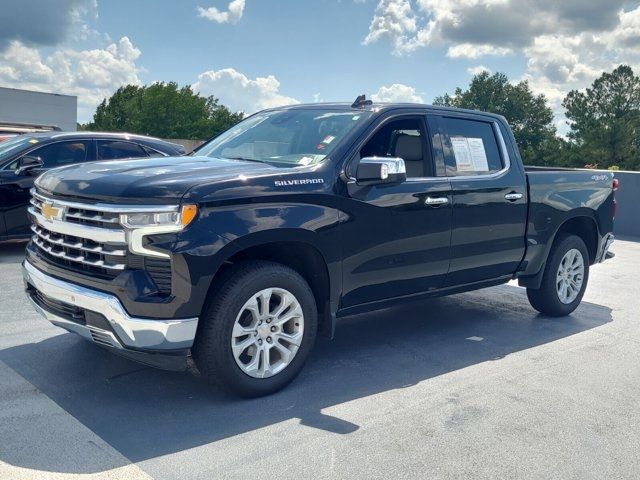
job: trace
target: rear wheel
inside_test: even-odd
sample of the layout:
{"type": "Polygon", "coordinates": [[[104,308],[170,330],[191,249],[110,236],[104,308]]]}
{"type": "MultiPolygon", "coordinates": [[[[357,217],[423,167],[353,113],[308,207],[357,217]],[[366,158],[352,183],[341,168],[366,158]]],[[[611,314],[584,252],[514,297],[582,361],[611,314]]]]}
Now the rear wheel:
{"type": "Polygon", "coordinates": [[[560,237],[553,246],[546,264],[540,288],[536,289],[527,288],[527,294],[531,305],[541,313],[551,316],[566,316],[575,310],[581,301],[587,285],[589,273],[589,258],[586,246],[580,237],[573,235],[560,237]]]}
{"type": "Polygon", "coordinates": [[[306,281],[295,271],[283,265],[265,261],[250,261],[237,266],[211,300],[204,312],[193,349],[194,360],[204,378],[242,396],[259,396],[275,392],[292,381],[302,368],[314,344],[317,327],[317,315],[314,296],[306,281]]]}

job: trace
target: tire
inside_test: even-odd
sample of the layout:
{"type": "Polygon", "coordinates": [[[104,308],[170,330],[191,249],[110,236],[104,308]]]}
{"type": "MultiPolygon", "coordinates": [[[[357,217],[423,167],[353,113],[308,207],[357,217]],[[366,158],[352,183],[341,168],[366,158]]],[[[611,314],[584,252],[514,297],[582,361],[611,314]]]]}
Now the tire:
{"type": "Polygon", "coordinates": [[[301,370],[314,345],[317,331],[317,313],[314,295],[304,278],[292,269],[281,264],[267,261],[246,261],[235,266],[218,289],[214,291],[204,310],[193,347],[193,358],[203,378],[232,393],[245,397],[263,396],[278,391],[291,382],[301,370]],[[284,310],[277,316],[279,306],[284,310]],[[290,300],[290,306],[283,308],[290,300]],[[289,351],[288,360],[285,349],[289,351]]]}
{"type": "Polygon", "coordinates": [[[585,243],[580,237],[573,235],[566,235],[557,239],[550,252],[545,266],[540,289],[527,288],[527,295],[531,306],[542,314],[555,317],[566,316],[573,312],[581,302],[588,282],[589,274],[589,255],[585,243]],[[579,283],[577,273],[581,271],[575,266],[577,261],[582,261],[582,273],[581,280],[579,283]],[[563,282],[566,286],[563,291],[563,282]],[[561,269],[561,263],[565,261],[561,269]],[[578,282],[580,288],[576,288],[578,282]]]}

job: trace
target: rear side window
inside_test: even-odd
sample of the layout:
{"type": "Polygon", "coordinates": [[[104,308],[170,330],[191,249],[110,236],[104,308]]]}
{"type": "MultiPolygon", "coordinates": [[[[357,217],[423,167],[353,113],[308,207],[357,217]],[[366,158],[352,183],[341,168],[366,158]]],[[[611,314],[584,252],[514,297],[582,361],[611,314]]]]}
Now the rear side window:
{"type": "Polygon", "coordinates": [[[85,162],[87,158],[88,146],[89,142],[85,141],[69,141],[67,142],[59,142],[46,145],[27,154],[30,156],[39,157],[43,163],[43,168],[52,168],[79,163],[85,162]]]}
{"type": "Polygon", "coordinates": [[[449,118],[445,117],[440,119],[445,138],[445,148],[446,176],[455,176],[485,175],[497,172],[505,168],[500,152],[492,123],[467,119],[449,118]]]}
{"type": "Polygon", "coordinates": [[[101,160],[122,159],[144,157],[148,156],[144,150],[138,145],[130,142],[122,141],[100,140],[97,143],[97,158],[101,160]]]}

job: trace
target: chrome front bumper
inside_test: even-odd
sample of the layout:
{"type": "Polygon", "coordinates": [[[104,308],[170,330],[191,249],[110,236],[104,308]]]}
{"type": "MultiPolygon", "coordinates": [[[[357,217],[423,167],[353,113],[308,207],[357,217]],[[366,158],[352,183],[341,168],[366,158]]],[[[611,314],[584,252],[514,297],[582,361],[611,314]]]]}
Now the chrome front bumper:
{"type": "Polygon", "coordinates": [[[149,350],[156,351],[188,349],[192,346],[196,333],[198,318],[163,320],[154,320],[130,317],[118,299],[114,296],[54,278],[42,272],[26,260],[23,263],[23,276],[26,283],[46,297],[60,303],[96,313],[105,317],[111,327],[112,331],[72,321],[61,316],[40,305],[30,295],[30,300],[38,312],[53,324],[80,335],[96,343],[121,350],[130,348],[140,350],[149,350]]]}

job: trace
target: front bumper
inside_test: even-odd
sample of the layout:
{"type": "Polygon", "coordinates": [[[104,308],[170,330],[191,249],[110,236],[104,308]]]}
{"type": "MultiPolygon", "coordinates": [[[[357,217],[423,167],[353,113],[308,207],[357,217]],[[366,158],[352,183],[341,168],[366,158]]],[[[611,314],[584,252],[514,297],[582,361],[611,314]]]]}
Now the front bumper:
{"type": "Polygon", "coordinates": [[[123,307],[118,298],[112,295],[58,279],[44,273],[25,260],[23,264],[23,275],[29,297],[36,310],[53,324],[80,335],[93,342],[119,351],[123,354],[140,352],[149,354],[160,353],[172,354],[186,351],[193,345],[199,318],[171,319],[151,319],[131,317],[123,307]]]}

